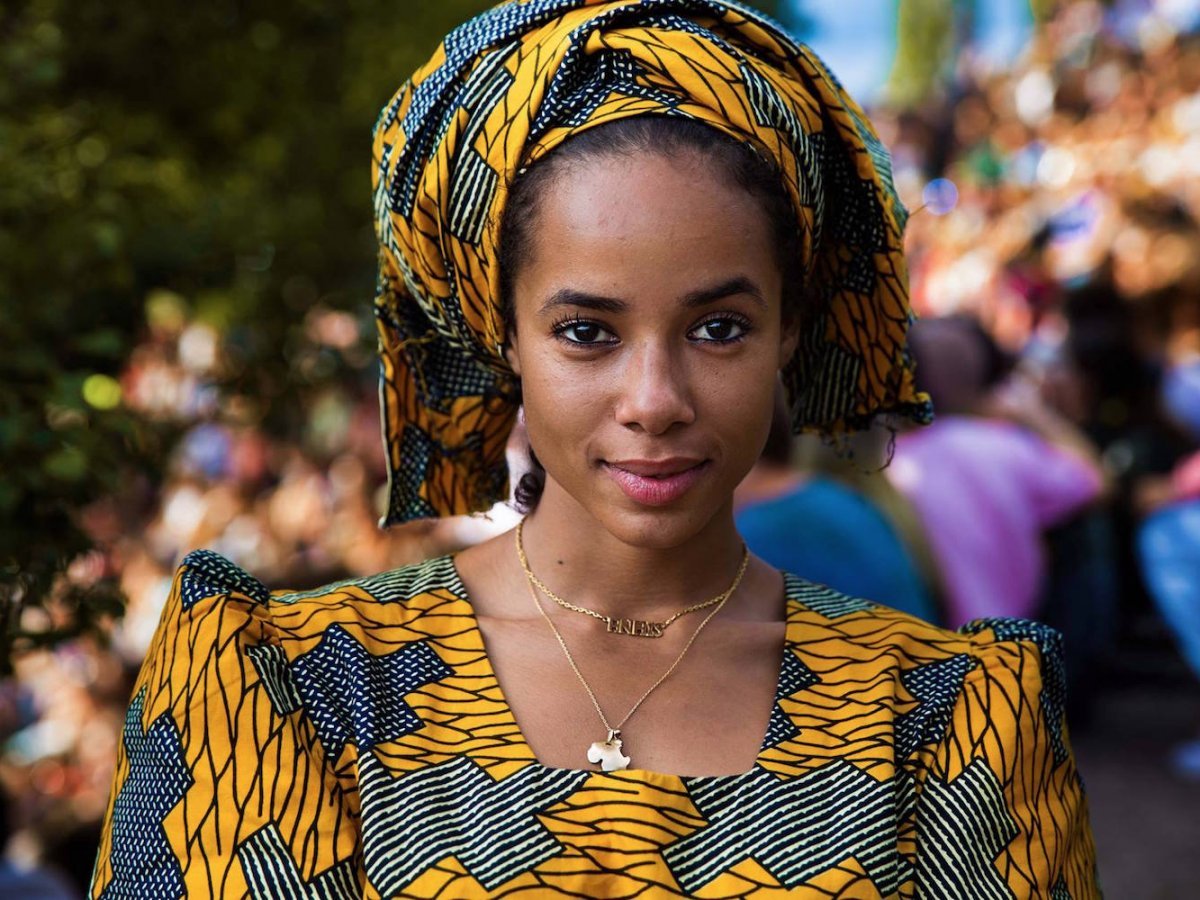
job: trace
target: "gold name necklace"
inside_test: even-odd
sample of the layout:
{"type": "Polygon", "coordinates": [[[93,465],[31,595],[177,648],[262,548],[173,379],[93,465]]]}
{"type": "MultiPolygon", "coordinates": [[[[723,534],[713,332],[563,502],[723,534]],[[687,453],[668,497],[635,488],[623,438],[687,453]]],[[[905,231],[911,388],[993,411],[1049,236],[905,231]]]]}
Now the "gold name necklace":
{"type": "Polygon", "coordinates": [[[668,627],[684,615],[722,603],[735,591],[743,576],[749,561],[749,550],[744,544],[741,562],[733,583],[727,590],[708,600],[688,606],[660,622],[609,616],[594,610],[569,602],[556,594],[532,572],[523,545],[523,528],[525,520],[521,520],[515,532],[517,554],[524,573],[531,584],[562,608],[578,613],[584,614],[605,622],[607,633],[630,636],[654,638],[662,637],[668,627]]]}
{"type": "Polygon", "coordinates": [[[604,772],[625,770],[630,766],[631,758],[623,754],[623,742],[620,738],[621,729],[647,699],[678,667],[705,626],[723,607],[725,603],[737,590],[747,567],[748,552],[744,547],[742,561],[733,584],[713,602],[704,604],[716,606],[702,620],[670,667],[650,686],[615,725],[609,722],[594,692],[576,663],[561,633],[545,610],[539,597],[535,577],[526,565],[521,542],[521,524],[516,529],[517,549],[527,576],[531,595],[537,609],[552,631],[572,670],[590,698],[591,702],[607,733],[606,740],[591,742],[586,756],[590,763],[599,764],[604,772]]]}

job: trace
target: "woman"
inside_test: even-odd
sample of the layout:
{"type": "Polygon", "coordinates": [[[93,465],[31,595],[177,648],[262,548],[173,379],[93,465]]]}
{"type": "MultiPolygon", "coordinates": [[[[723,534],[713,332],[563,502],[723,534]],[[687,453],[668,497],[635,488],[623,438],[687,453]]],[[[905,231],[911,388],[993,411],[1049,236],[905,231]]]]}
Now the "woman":
{"type": "Polygon", "coordinates": [[[928,420],[928,404],[914,392],[903,342],[909,316],[900,241],[904,213],[889,183],[887,158],[861,113],[814,56],[742,6],[706,0],[532,0],[501,6],[458,29],[383,111],[375,133],[384,430],[392,476],[388,522],[484,509],[507,493],[503,448],[520,404],[539,468],[517,491],[530,513],[521,529],[457,555],[309,593],[270,594],[252,577],[204,551],[187,557],[134,694],[93,891],[98,896],[468,897],[522,893],[586,896],[1096,896],[1091,835],[1061,716],[1061,664],[1053,634],[1027,622],[978,623],[960,635],[831,591],[748,558],[732,523],[732,490],[758,457],[770,422],[773,386],[781,373],[799,425],[832,433],[862,426],[880,412],[928,420]]]}

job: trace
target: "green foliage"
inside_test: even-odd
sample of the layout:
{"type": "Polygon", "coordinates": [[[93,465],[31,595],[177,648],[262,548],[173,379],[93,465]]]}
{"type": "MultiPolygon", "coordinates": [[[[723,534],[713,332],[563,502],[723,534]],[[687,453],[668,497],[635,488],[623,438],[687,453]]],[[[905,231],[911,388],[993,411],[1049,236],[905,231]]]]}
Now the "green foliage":
{"type": "Polygon", "coordinates": [[[142,419],[121,404],[117,378],[131,350],[147,334],[146,301],[156,295],[184,298],[194,316],[222,327],[232,359],[225,390],[258,399],[259,411],[275,434],[299,434],[307,392],[347,374],[345,360],[315,356],[305,345],[301,318],[316,303],[361,314],[367,336],[374,272],[369,156],[371,127],[381,106],[449,29],[490,5],[484,0],[298,0],[288,3],[215,3],[127,6],[91,0],[35,0],[0,11],[0,352],[0,670],[22,646],[59,640],[120,609],[118,592],[109,581],[62,587],[67,566],[92,546],[79,514],[100,497],[124,497],[140,471],[152,482],[176,436],[169,427],[142,419]],[[48,606],[55,612],[31,632],[20,610],[48,606]]]}
{"type": "Polygon", "coordinates": [[[101,496],[122,496],[134,471],[160,468],[173,433],[116,405],[112,380],[145,330],[144,300],[164,288],[190,300],[196,314],[228,327],[240,352],[232,388],[265,399],[264,409],[284,426],[296,420],[305,383],[338,376],[336,371],[297,372],[282,353],[295,342],[301,316],[314,301],[366,311],[374,278],[369,188],[369,133],[378,110],[407,74],[431,53],[442,33],[487,5],[479,0],[382,3],[196,4],[130,11],[104,2],[41,0],[0,12],[0,305],[0,667],[6,667],[14,650],[74,633],[119,608],[117,590],[106,580],[54,591],[69,563],[91,547],[78,513],[101,496]],[[57,613],[33,632],[23,629],[19,610],[52,602],[57,613]]]}
{"type": "Polygon", "coordinates": [[[956,0],[900,0],[898,7],[896,55],[890,75],[887,92],[890,102],[902,107],[914,106],[927,97],[942,75],[949,55],[953,52],[956,0]]]}
{"type": "MultiPolygon", "coordinates": [[[[1058,0],[1030,0],[1031,9],[1036,22],[1043,22],[1049,19],[1059,5],[1058,0]]],[[[1111,0],[1105,0],[1105,5],[1111,5],[1111,0]]]]}
{"type": "MultiPolygon", "coordinates": [[[[977,6],[989,0],[897,0],[897,50],[887,89],[889,101],[899,107],[914,107],[931,96],[949,70],[952,59],[960,44],[969,39],[966,27],[974,16],[977,6]]],[[[1060,0],[1029,0],[1030,11],[1036,23],[1046,22],[1061,4],[1060,0]]]]}

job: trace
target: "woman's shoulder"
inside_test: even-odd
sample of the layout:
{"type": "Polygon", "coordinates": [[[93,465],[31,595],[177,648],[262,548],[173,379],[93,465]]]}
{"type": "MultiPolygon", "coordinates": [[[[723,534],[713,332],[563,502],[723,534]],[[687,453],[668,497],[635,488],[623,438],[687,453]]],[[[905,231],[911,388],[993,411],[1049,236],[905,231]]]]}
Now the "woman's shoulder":
{"type": "Polygon", "coordinates": [[[187,554],[179,567],[135,689],[136,718],[147,721],[167,710],[193,705],[201,695],[234,697],[261,683],[277,713],[285,714],[306,706],[325,723],[329,715],[351,709],[365,685],[386,684],[392,675],[402,679],[444,677],[447,659],[457,660],[475,653],[472,614],[451,558],[439,557],[372,576],[342,580],[310,591],[270,590],[258,579],[216,552],[201,550],[187,554]]]}
{"type": "Polygon", "coordinates": [[[415,611],[415,604],[424,597],[435,596],[445,599],[466,600],[466,592],[452,557],[447,555],[423,560],[380,573],[340,580],[309,590],[281,590],[272,592],[271,603],[276,606],[289,606],[298,604],[338,602],[369,606],[404,607],[415,611]]]}
{"type": "Polygon", "coordinates": [[[970,621],[956,629],[949,629],[875,601],[845,594],[827,586],[784,572],[785,591],[789,604],[789,621],[810,625],[813,634],[835,633],[850,643],[886,650],[902,657],[918,658],[929,653],[941,657],[961,654],[970,659],[970,668],[1009,669],[1020,676],[1029,669],[1045,669],[1053,678],[1063,670],[1062,636],[1053,627],[1032,620],[1008,617],[983,618],[970,621]]]}
{"type": "Polygon", "coordinates": [[[194,550],[183,559],[175,575],[169,604],[164,613],[164,622],[228,616],[235,608],[244,616],[264,622],[269,633],[283,632],[292,638],[322,632],[334,625],[349,626],[359,623],[403,625],[432,612],[447,613],[449,605],[463,615],[466,592],[450,556],[432,558],[373,575],[351,578],[304,590],[270,590],[261,580],[225,557],[211,550],[194,550]]]}
{"type": "MultiPolygon", "coordinates": [[[[1066,675],[1061,634],[1051,627],[1031,620],[1012,618],[976,619],[955,630],[939,627],[906,613],[788,575],[788,647],[805,667],[808,682],[822,682],[827,690],[859,703],[869,694],[895,714],[898,756],[909,759],[931,747],[941,747],[943,756],[953,750],[961,761],[983,755],[986,765],[1004,768],[1010,759],[1023,754],[1052,760],[1054,768],[1069,759],[1065,733],[1066,675]],[[978,736],[986,731],[992,738],[981,750],[978,736]]],[[[950,772],[948,755],[938,764],[950,772]]]]}

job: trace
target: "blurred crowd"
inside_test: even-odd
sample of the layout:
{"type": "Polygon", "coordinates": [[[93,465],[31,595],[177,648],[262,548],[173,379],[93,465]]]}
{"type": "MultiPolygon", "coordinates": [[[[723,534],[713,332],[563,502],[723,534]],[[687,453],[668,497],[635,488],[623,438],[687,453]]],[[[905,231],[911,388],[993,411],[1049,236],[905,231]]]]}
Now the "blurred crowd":
{"type": "MultiPolygon", "coordinates": [[[[1200,153],[1200,4],[1189,0],[1066,3],[1035,36],[1021,58],[1001,68],[968,52],[959,53],[946,96],[915,110],[875,115],[894,154],[898,184],[912,214],[908,234],[915,309],[924,318],[914,333],[914,351],[941,416],[923,435],[899,435],[887,479],[913,506],[937,570],[934,588],[945,623],[955,627],[972,616],[1023,615],[1045,619],[1063,631],[1080,725],[1098,673],[1136,635],[1163,626],[1195,677],[1200,677],[1200,507],[1200,491],[1200,153]]],[[[1178,748],[1169,763],[1180,776],[1200,779],[1200,740],[1178,748]]]]}
{"type": "MultiPolygon", "coordinates": [[[[961,51],[945,92],[917,110],[871,112],[893,154],[898,185],[910,210],[909,243],[914,304],[923,318],[913,335],[924,387],[934,395],[940,420],[924,432],[868,435],[853,456],[777,435],[739,497],[739,522],[755,550],[800,574],[904,608],[951,627],[978,616],[1021,615],[1047,620],[1064,631],[1079,720],[1106,661],[1148,616],[1168,629],[1200,674],[1200,563],[1200,273],[1200,43],[1194,32],[1200,3],[1065,2],[1020,58],[1002,69],[961,51]],[[817,523],[802,541],[784,521],[817,523]],[[862,465],[873,453],[889,467],[862,465]]],[[[49,859],[83,892],[108,791],[128,690],[156,625],[176,564],[191,548],[212,547],[274,587],[307,587],[343,577],[375,573],[464,545],[512,522],[515,512],[499,508],[489,519],[411,525],[385,532],[376,527],[385,485],[368,317],[317,306],[305,321],[307,365],[330,361],[346,374],[310,391],[295,415],[301,435],[273,426],[260,401],[228,389],[226,347],[233,336],[192,316],[187,299],[161,291],[146,300],[146,334],[120,379],[124,403],[178,431],[179,439],[164,477],[132,477],[126,491],[85,511],[86,526],[101,549],[78,561],[70,577],[118,576],[129,606],[105,641],[90,637],[20,658],[16,678],[0,686],[0,782],[10,796],[16,832],[8,853],[18,866],[49,859]]],[[[1199,742],[1163,763],[1200,779],[1199,742]]]]}

